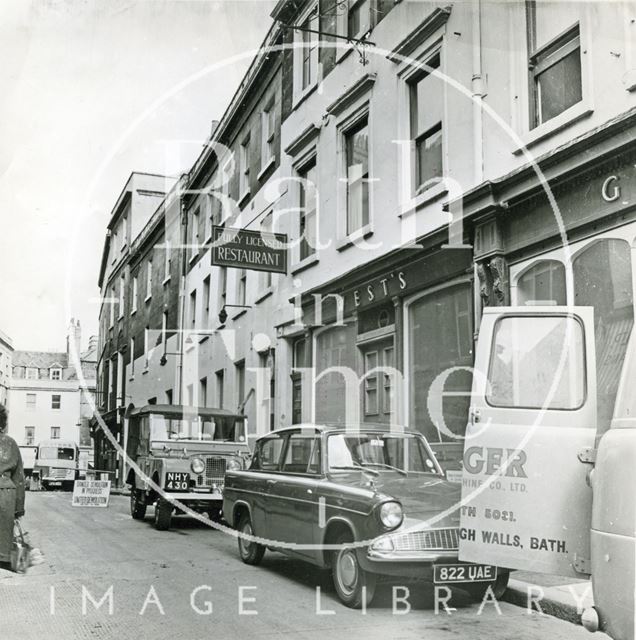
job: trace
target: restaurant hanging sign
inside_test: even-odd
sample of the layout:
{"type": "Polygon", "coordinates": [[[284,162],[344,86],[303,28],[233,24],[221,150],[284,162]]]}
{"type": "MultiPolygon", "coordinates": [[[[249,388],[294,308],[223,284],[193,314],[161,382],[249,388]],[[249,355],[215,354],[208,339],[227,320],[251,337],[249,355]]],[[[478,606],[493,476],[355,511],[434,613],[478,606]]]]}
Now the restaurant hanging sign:
{"type": "Polygon", "coordinates": [[[212,265],[243,269],[273,272],[287,274],[287,235],[279,233],[213,226],[213,243],[211,255],[212,265]]]}

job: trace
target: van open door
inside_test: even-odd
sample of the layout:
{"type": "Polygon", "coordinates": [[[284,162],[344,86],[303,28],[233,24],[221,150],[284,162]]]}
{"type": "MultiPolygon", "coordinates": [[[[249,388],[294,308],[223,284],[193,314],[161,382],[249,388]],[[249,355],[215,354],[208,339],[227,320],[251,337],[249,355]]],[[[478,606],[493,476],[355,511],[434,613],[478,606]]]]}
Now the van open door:
{"type": "Polygon", "coordinates": [[[463,458],[460,560],[581,578],[590,573],[590,536],[592,493],[587,481],[588,471],[592,468],[597,418],[593,307],[489,307],[484,310],[476,354],[470,413],[463,458]]]}

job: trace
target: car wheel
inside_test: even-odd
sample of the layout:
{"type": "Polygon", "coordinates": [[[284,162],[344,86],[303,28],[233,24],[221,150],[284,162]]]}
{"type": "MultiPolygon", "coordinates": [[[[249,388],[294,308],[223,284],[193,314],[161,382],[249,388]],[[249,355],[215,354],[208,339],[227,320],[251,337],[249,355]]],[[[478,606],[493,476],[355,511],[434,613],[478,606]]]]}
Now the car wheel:
{"type": "Polygon", "coordinates": [[[338,539],[336,543],[344,546],[333,552],[331,562],[334,587],[339,598],[346,606],[356,609],[368,606],[373,599],[377,582],[377,578],[375,574],[365,571],[360,565],[354,548],[345,545],[352,541],[351,536],[343,534],[338,539]]]}
{"type": "Polygon", "coordinates": [[[239,533],[238,540],[239,553],[243,562],[250,565],[258,565],[262,560],[265,550],[264,546],[255,542],[245,538],[245,536],[254,536],[254,533],[249,514],[243,514],[240,519],[238,529],[239,533]]]}
{"type": "Polygon", "coordinates": [[[507,589],[510,574],[509,570],[498,574],[496,580],[492,583],[493,591],[496,599],[501,599],[505,593],[507,589]]]}
{"type": "Polygon", "coordinates": [[[220,523],[222,519],[222,512],[221,508],[217,507],[215,507],[208,510],[207,514],[210,520],[216,523],[220,523]]]}
{"type": "Polygon", "coordinates": [[[459,587],[464,591],[473,599],[480,602],[482,601],[489,587],[491,587],[495,598],[499,600],[502,598],[507,588],[509,577],[509,572],[506,572],[499,573],[495,581],[490,582],[470,583],[464,583],[459,587]]]}
{"type": "Polygon", "coordinates": [[[130,496],[130,509],[132,518],[138,520],[143,520],[145,517],[147,507],[145,497],[145,492],[132,486],[130,496]]]}
{"type": "Polygon", "coordinates": [[[154,518],[154,524],[156,529],[161,531],[168,530],[170,527],[172,516],[172,512],[173,508],[171,503],[162,499],[158,499],[155,509],[154,518]]]}

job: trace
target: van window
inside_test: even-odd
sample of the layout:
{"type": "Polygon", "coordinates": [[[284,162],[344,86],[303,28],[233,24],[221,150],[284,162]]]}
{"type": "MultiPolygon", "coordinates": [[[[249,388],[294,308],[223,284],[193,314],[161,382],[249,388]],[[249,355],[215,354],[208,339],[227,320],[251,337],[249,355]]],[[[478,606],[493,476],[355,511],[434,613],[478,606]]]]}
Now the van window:
{"type": "Polygon", "coordinates": [[[41,447],[39,451],[39,459],[60,460],[75,460],[75,451],[73,448],[61,447],[41,447]]]}
{"type": "Polygon", "coordinates": [[[580,408],[585,398],[585,372],[584,339],[582,325],[574,317],[556,316],[505,316],[496,324],[488,378],[489,384],[487,399],[489,404],[499,407],[572,410],[580,408]]]}

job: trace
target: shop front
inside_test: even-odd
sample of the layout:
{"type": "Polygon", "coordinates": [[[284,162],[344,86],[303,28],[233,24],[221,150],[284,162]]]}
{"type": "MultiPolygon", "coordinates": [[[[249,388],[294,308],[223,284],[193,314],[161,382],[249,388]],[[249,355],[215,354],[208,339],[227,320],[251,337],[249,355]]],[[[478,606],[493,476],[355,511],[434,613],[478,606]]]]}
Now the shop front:
{"type": "Polygon", "coordinates": [[[539,163],[549,183],[553,202],[546,194],[532,168],[519,172],[496,184],[490,184],[476,192],[482,207],[471,204],[472,195],[467,198],[469,215],[475,220],[475,259],[482,305],[509,304],[516,306],[586,306],[593,307],[598,391],[597,404],[598,435],[609,428],[628,340],[634,321],[634,292],[636,288],[636,158],[632,143],[635,123],[628,127],[620,122],[611,127],[591,134],[539,163]]]}
{"type": "Polygon", "coordinates": [[[534,168],[529,166],[497,181],[485,183],[464,196],[464,226],[473,250],[445,248],[441,238],[426,239],[420,249],[402,249],[365,265],[302,295],[302,328],[293,345],[292,397],[294,422],[376,422],[402,424],[421,431],[431,443],[445,469],[460,469],[470,403],[475,345],[484,306],[572,305],[593,307],[598,384],[598,416],[599,434],[609,427],[628,338],[634,322],[634,292],[636,288],[636,155],[632,145],[636,115],[590,134],[537,161],[553,194],[548,198],[534,168]],[[300,369],[313,370],[313,378],[300,376],[300,369]]]}
{"type": "Polygon", "coordinates": [[[454,459],[460,460],[468,409],[473,351],[473,269],[471,251],[444,248],[438,243],[427,248],[402,250],[358,269],[303,296],[303,322],[306,330],[294,343],[293,403],[294,422],[307,421],[323,423],[379,423],[409,426],[422,432],[444,459],[452,449],[454,459]],[[299,376],[300,367],[313,370],[313,380],[299,376]]]}

